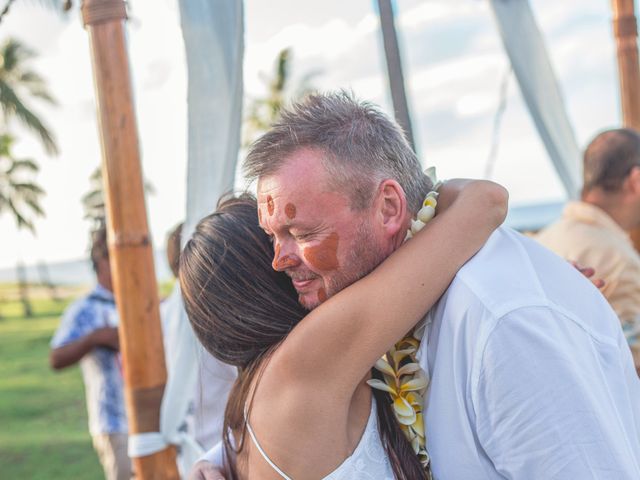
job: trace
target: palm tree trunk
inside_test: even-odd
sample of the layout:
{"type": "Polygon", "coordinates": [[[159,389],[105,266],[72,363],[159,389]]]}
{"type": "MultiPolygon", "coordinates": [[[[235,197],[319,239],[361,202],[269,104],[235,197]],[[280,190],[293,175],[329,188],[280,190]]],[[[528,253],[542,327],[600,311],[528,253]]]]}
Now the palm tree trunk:
{"type": "Polygon", "coordinates": [[[28,281],[27,276],[26,269],[23,263],[20,261],[17,265],[17,271],[19,290],[19,294],[20,300],[23,306],[23,311],[25,317],[29,318],[33,316],[33,312],[29,296],[28,281]]]}

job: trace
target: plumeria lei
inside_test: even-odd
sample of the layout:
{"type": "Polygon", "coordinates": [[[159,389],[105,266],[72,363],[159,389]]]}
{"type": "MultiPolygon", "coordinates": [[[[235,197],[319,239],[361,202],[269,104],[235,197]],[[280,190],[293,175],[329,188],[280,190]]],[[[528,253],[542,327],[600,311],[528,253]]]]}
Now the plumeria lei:
{"type": "MultiPolygon", "coordinates": [[[[372,379],[366,382],[373,388],[390,393],[393,410],[401,428],[419,459],[429,479],[433,479],[430,464],[430,458],[426,448],[426,440],[423,415],[424,398],[429,384],[428,378],[420,366],[416,357],[423,336],[425,325],[424,321],[418,324],[409,334],[395,344],[393,348],[377,361],[375,367],[382,375],[384,380],[372,379]]],[[[409,239],[420,230],[434,217],[440,183],[436,181],[435,168],[431,167],[424,172],[432,181],[434,186],[424,199],[423,204],[406,235],[405,241],[409,239]]]]}

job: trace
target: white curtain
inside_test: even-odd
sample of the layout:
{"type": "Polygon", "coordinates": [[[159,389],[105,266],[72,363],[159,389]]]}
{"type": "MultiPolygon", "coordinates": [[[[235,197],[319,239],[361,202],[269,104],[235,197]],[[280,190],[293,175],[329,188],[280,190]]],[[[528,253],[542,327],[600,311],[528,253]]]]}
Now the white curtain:
{"type": "Polygon", "coordinates": [[[540,32],[537,26],[533,13],[527,0],[489,0],[503,41],[504,47],[509,57],[523,96],[537,129],[569,198],[576,198],[579,192],[581,181],[581,169],[580,152],[576,142],[573,130],[566,113],[562,96],[540,32]]]}
{"type": "MultiPolygon", "coordinates": [[[[190,236],[199,220],[214,210],[219,197],[233,187],[239,148],[242,111],[243,5],[241,0],[179,0],[182,30],[185,44],[188,75],[188,146],[187,211],[183,234],[183,245],[190,236]]],[[[180,471],[184,477],[203,451],[190,432],[181,431],[198,388],[200,360],[201,352],[181,302],[178,284],[166,303],[162,320],[164,330],[168,378],[161,410],[160,432],[131,436],[129,444],[130,456],[143,456],[162,450],[169,444],[178,445],[180,453],[180,471]]],[[[221,375],[229,385],[233,378],[228,371],[231,367],[220,364],[220,369],[227,370],[221,375]]]]}
{"type": "Polygon", "coordinates": [[[188,239],[198,221],[213,210],[220,195],[232,189],[240,143],[240,132],[242,112],[243,16],[242,0],[180,0],[180,7],[188,70],[188,163],[187,216],[183,238],[188,239]]]}

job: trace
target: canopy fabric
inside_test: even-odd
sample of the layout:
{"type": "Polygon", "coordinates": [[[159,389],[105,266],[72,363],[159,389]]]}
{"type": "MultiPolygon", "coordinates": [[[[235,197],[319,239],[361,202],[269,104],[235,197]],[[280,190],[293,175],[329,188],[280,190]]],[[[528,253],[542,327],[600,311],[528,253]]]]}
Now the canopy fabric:
{"type": "Polygon", "coordinates": [[[243,1],[211,0],[180,0],[182,28],[185,43],[188,73],[188,162],[187,185],[187,214],[183,238],[188,239],[198,221],[213,211],[220,196],[233,188],[240,141],[242,110],[244,41],[243,36],[243,1]]]}
{"type": "Polygon", "coordinates": [[[541,138],[569,198],[577,198],[581,183],[581,170],[580,153],[571,124],[568,118],[559,86],[556,79],[545,47],[543,38],[536,23],[533,13],[527,0],[489,0],[506,51],[517,79],[523,96],[541,138]]]}
{"type": "MultiPolygon", "coordinates": [[[[188,136],[187,213],[182,235],[183,245],[189,239],[199,220],[214,210],[219,197],[233,188],[240,141],[243,84],[242,73],[244,47],[243,34],[243,1],[213,0],[179,0],[182,30],[185,44],[188,75],[188,136]]],[[[184,478],[203,451],[193,437],[193,432],[186,436],[182,431],[199,379],[199,358],[206,354],[201,351],[181,302],[178,284],[167,301],[179,302],[179,308],[172,309],[171,318],[163,318],[168,377],[161,409],[160,428],[162,432],[131,436],[129,448],[130,454],[135,456],[146,455],[163,449],[168,444],[178,445],[180,451],[179,468],[184,478]]]]}

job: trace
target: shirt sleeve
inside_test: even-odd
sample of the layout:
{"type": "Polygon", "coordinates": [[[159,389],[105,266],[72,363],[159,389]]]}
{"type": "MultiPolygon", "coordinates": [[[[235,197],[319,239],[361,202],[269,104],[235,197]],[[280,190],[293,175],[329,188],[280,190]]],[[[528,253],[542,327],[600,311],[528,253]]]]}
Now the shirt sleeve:
{"type": "Polygon", "coordinates": [[[97,328],[98,314],[90,303],[82,301],[69,307],[63,316],[60,325],[51,341],[50,348],[57,348],[76,341],[90,333],[97,328]]]}
{"type": "Polygon", "coordinates": [[[224,450],[222,442],[220,440],[213,448],[206,452],[200,457],[198,461],[205,461],[212,464],[219,469],[223,469],[224,465],[224,450]]]}
{"type": "Polygon", "coordinates": [[[607,338],[596,336],[577,321],[547,307],[528,307],[509,314],[502,318],[489,336],[484,348],[477,384],[472,392],[477,428],[478,441],[498,472],[506,478],[517,480],[576,480],[605,479],[628,480],[640,478],[640,460],[638,451],[637,408],[631,404],[637,401],[638,386],[630,384],[626,362],[631,362],[629,352],[621,352],[619,344],[607,338]]]}

